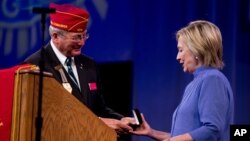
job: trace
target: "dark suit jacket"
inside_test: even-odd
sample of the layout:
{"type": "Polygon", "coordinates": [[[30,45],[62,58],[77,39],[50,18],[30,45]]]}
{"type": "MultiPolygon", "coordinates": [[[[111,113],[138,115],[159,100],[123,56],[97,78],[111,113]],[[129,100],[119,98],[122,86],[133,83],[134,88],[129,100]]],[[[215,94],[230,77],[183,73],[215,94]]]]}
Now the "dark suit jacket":
{"type": "MultiPolygon", "coordinates": [[[[79,89],[73,81],[72,81],[64,68],[63,69],[70,84],[72,88],[72,94],[80,101],[84,104],[98,116],[105,117],[114,118],[119,119],[123,117],[123,116],[115,112],[111,109],[106,106],[101,93],[101,86],[98,69],[94,60],[90,58],[85,55],[74,56],[79,79],[80,86],[81,88],[81,92],[79,89]],[[96,84],[97,88],[96,90],[94,86],[91,90],[89,85],[95,85],[96,84]]],[[[55,79],[60,83],[62,83],[61,75],[60,74],[54,67],[61,64],[59,60],[55,54],[50,44],[48,44],[44,49],[44,71],[52,73],[55,79]]],[[[35,65],[39,66],[39,63],[41,59],[41,49],[36,52],[27,58],[23,63],[35,64],[35,65]]]]}

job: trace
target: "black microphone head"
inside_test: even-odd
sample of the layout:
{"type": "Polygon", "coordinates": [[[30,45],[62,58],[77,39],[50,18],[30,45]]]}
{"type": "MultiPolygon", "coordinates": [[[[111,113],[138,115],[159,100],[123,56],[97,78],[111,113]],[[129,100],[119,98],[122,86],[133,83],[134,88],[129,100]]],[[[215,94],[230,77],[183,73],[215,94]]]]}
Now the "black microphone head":
{"type": "Polygon", "coordinates": [[[34,7],[32,10],[33,13],[44,13],[42,14],[51,13],[55,13],[56,11],[56,9],[54,8],[40,7],[34,7]]]}

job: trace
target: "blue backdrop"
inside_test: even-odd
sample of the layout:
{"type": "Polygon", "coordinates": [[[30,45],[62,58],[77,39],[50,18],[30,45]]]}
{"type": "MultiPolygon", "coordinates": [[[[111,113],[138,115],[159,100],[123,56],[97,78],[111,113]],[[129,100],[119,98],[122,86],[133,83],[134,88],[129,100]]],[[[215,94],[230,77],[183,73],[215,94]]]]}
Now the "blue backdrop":
{"type": "MultiPolygon", "coordinates": [[[[175,32],[180,28],[186,25],[192,20],[202,19],[209,20],[218,25],[222,32],[224,49],[224,61],[226,65],[223,71],[228,78],[232,86],[236,100],[235,123],[242,124],[250,124],[250,104],[250,84],[250,60],[247,56],[249,55],[250,35],[250,5],[249,0],[189,0],[125,0],[121,1],[113,0],[76,0],[71,3],[89,10],[91,17],[89,28],[90,37],[83,51],[87,55],[91,56],[100,63],[106,62],[133,61],[133,107],[138,107],[151,125],[153,127],[160,130],[169,131],[171,126],[171,119],[173,111],[180,101],[183,92],[186,84],[192,79],[192,75],[183,73],[182,68],[176,60],[177,51],[176,47],[175,32]]],[[[1,0],[0,11],[0,68],[6,68],[18,64],[26,57],[41,47],[40,16],[31,12],[32,7],[37,6],[48,6],[48,1],[29,0],[25,1],[17,0],[1,0]]],[[[133,140],[152,140],[146,137],[134,137],[133,140]]],[[[53,0],[58,3],[68,2],[65,0],[53,0]]],[[[46,41],[50,40],[47,32],[46,34],[46,41]]]]}

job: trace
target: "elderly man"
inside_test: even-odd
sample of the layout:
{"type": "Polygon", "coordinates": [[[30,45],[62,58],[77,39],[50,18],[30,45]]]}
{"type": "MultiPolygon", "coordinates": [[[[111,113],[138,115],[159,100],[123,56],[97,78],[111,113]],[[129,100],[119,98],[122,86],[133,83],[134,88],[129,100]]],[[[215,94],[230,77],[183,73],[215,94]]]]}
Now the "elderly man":
{"type": "Polygon", "coordinates": [[[56,13],[50,15],[50,22],[49,31],[51,38],[50,42],[44,47],[44,55],[45,56],[41,57],[41,49],[36,52],[27,58],[23,63],[28,63],[32,64],[39,65],[41,58],[44,58],[44,70],[52,73],[54,77],[59,83],[63,83],[63,79],[58,70],[56,66],[60,65],[64,67],[62,67],[69,85],[64,87],[70,92],[80,101],[90,109],[105,123],[110,127],[114,129],[119,133],[130,132],[128,131],[134,130],[128,125],[134,121],[134,119],[129,117],[125,117],[120,114],[115,112],[111,109],[106,106],[101,93],[100,88],[100,80],[96,64],[96,62],[88,56],[81,54],[81,50],[84,45],[86,40],[88,39],[87,26],[89,19],[89,13],[84,9],[78,8],[72,5],[68,4],[63,4],[59,5],[54,3],[50,4],[50,8],[56,8],[56,13]]]}

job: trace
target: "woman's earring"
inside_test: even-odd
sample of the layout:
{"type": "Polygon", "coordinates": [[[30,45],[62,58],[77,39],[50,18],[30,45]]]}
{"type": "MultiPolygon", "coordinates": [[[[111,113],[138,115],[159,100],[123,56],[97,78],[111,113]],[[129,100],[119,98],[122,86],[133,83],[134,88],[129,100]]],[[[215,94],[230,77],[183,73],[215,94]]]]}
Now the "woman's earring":
{"type": "Polygon", "coordinates": [[[195,59],[198,60],[198,57],[196,55],[195,59]]]}

